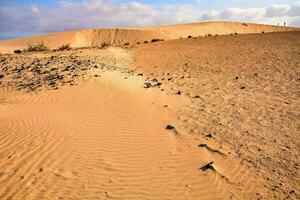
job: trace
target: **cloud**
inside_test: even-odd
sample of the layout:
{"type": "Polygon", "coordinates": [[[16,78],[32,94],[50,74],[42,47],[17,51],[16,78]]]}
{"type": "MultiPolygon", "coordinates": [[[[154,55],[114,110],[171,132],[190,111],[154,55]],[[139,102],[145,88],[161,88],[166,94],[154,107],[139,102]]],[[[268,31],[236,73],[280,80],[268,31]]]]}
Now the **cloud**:
{"type": "Polygon", "coordinates": [[[210,11],[203,13],[201,17],[200,16],[200,20],[218,20],[235,21],[239,21],[258,22],[263,22],[265,15],[266,10],[262,8],[247,8],[243,9],[237,8],[228,8],[222,11],[210,11]]]}
{"type": "Polygon", "coordinates": [[[267,8],[266,12],[266,16],[269,17],[280,17],[285,16],[287,15],[289,10],[290,10],[290,5],[272,5],[268,8],[267,8]]]}
{"type": "Polygon", "coordinates": [[[243,21],[245,20],[249,21],[250,20],[257,20],[262,18],[265,12],[265,10],[261,8],[249,8],[245,9],[235,8],[228,8],[221,12],[220,11],[219,17],[220,19],[239,20],[243,21]]]}
{"type": "Polygon", "coordinates": [[[293,4],[292,3],[288,12],[288,15],[291,16],[296,17],[294,16],[299,17],[300,15],[300,1],[298,2],[297,2],[293,4]]]}
{"type": "Polygon", "coordinates": [[[275,23],[284,21],[295,26],[300,26],[300,1],[291,4],[275,5],[271,5],[266,8],[238,8],[234,7],[221,10],[204,10],[200,7],[203,0],[194,0],[201,4],[185,3],[187,4],[166,4],[155,7],[149,4],[141,3],[134,1],[123,3],[119,3],[115,0],[87,0],[80,2],[73,2],[69,0],[61,0],[57,6],[44,6],[32,4],[14,4],[1,5],[0,10],[0,33],[17,32],[28,32],[44,33],[76,29],[104,27],[130,27],[156,25],[174,23],[196,22],[213,20],[232,21],[241,21],[265,23],[275,23]]]}
{"type": "Polygon", "coordinates": [[[295,3],[289,4],[273,4],[266,8],[229,8],[219,11],[214,10],[210,11],[204,11],[201,15],[199,19],[202,20],[214,20],[239,21],[243,21],[265,23],[277,24],[279,22],[281,23],[286,22],[291,25],[296,26],[300,26],[300,1],[295,3]]]}

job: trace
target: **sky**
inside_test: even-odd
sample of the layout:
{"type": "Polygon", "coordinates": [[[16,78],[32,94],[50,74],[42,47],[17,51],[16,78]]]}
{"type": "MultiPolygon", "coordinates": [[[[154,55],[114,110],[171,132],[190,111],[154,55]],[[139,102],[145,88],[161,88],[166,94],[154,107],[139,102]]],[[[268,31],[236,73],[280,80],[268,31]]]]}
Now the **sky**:
{"type": "Polygon", "coordinates": [[[261,23],[269,24],[286,23],[287,25],[300,27],[300,0],[134,0],[136,1],[128,0],[0,0],[0,39],[5,39],[35,35],[69,30],[91,28],[122,27],[135,27],[197,22],[210,21],[231,21],[261,23]]]}

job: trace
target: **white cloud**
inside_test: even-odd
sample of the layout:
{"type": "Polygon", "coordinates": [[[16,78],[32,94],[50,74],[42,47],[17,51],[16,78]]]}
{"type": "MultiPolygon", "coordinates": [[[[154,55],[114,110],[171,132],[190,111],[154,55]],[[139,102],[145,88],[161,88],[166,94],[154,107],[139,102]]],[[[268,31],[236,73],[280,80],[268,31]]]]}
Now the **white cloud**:
{"type": "Polygon", "coordinates": [[[219,16],[221,19],[234,20],[239,20],[243,21],[245,20],[249,21],[261,19],[264,15],[265,14],[265,10],[262,8],[249,8],[245,9],[235,8],[228,8],[221,12],[220,12],[219,16]]]}
{"type": "MultiPolygon", "coordinates": [[[[197,7],[195,4],[174,4],[164,5],[158,8],[145,4],[133,1],[126,3],[118,3],[114,0],[87,0],[80,3],[68,1],[60,1],[59,5],[54,8],[35,5],[26,5],[22,4],[16,5],[1,5],[0,10],[0,34],[3,32],[48,32],[61,31],[71,29],[91,28],[104,27],[125,27],[142,26],[157,25],[171,23],[179,23],[204,21],[211,20],[234,21],[241,21],[265,23],[269,23],[286,22],[296,26],[300,26],[300,1],[291,4],[277,5],[271,5],[267,8],[229,8],[222,10],[202,10],[199,3],[197,7]]],[[[194,0],[201,4],[203,0],[194,0]]]]}
{"type": "Polygon", "coordinates": [[[295,3],[290,4],[272,5],[266,8],[243,8],[245,9],[237,8],[228,8],[224,10],[220,11],[212,10],[214,11],[206,11],[201,14],[200,20],[215,20],[238,21],[244,21],[260,23],[266,23],[277,24],[279,21],[282,25],[284,21],[288,24],[295,26],[300,26],[300,1],[295,3]]]}
{"type": "Polygon", "coordinates": [[[294,16],[292,17],[298,16],[299,18],[300,14],[300,1],[298,2],[297,2],[293,4],[292,3],[288,12],[289,17],[290,16],[294,16]]]}
{"type": "Polygon", "coordinates": [[[287,15],[289,10],[290,10],[290,5],[272,5],[268,8],[267,8],[266,12],[266,16],[269,17],[280,17],[285,16],[287,15]]]}

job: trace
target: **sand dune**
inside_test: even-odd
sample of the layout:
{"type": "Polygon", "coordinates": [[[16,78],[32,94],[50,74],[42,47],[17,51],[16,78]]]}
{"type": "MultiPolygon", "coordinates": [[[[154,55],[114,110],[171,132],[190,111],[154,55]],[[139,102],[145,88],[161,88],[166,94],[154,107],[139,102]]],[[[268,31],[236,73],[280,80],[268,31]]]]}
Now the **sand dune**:
{"type": "Polygon", "coordinates": [[[193,136],[178,128],[174,130],[165,130],[166,124],[176,124],[177,119],[173,117],[176,108],[185,105],[184,98],[175,99],[156,90],[146,90],[143,86],[143,78],[118,71],[102,70],[97,68],[90,72],[92,77],[76,86],[66,86],[56,90],[43,90],[36,94],[2,90],[1,95],[5,102],[0,104],[0,131],[0,153],[1,157],[0,168],[0,199],[110,199],[222,199],[250,197],[255,197],[257,192],[256,185],[260,183],[253,179],[250,172],[223,148],[205,138],[195,140],[193,136]],[[93,77],[96,73],[100,77],[93,77]],[[168,108],[163,107],[167,104],[168,108]]]}
{"type": "Polygon", "coordinates": [[[127,29],[74,31],[0,42],[0,49],[5,52],[25,47],[27,42],[36,42],[42,40],[53,49],[62,44],[69,43],[74,47],[91,46],[103,42],[121,46],[125,42],[137,42],[158,37],[167,40],[163,42],[136,45],[129,48],[111,46],[107,48],[83,48],[58,51],[34,52],[24,52],[20,54],[0,54],[0,199],[171,199],[299,199],[299,119],[300,113],[299,102],[300,32],[290,28],[248,24],[220,23],[210,23],[143,28],[139,30],[127,29]],[[227,34],[232,32],[260,34],[245,34],[177,39],[188,35],[227,34]],[[263,32],[278,32],[261,34],[263,32]]]}
{"type": "Polygon", "coordinates": [[[296,198],[293,193],[299,190],[299,151],[299,124],[298,117],[300,113],[299,100],[300,32],[292,32],[208,37],[203,38],[175,40],[156,44],[141,45],[134,49],[136,65],[150,80],[154,78],[161,82],[168,94],[173,95],[180,91],[181,96],[185,96],[193,101],[187,106],[182,108],[179,117],[182,122],[182,126],[187,128],[192,134],[205,135],[210,131],[215,136],[215,140],[232,147],[244,164],[258,171],[256,177],[266,182],[264,186],[269,194],[264,196],[268,199],[296,198]]]}
{"type": "Polygon", "coordinates": [[[17,49],[24,49],[30,44],[35,44],[40,42],[44,42],[49,47],[53,49],[65,44],[70,44],[71,47],[84,47],[99,46],[104,43],[122,46],[127,43],[131,44],[135,44],[138,42],[142,43],[145,41],[150,41],[153,39],[161,39],[168,40],[172,39],[185,38],[189,36],[204,36],[211,33],[213,35],[218,34],[220,35],[236,33],[242,34],[249,33],[274,32],[285,31],[293,31],[297,28],[266,25],[225,22],[208,22],[206,23],[201,23],[177,25],[141,28],[129,29],[98,29],[82,30],[66,32],[55,33],[47,35],[25,38],[0,41],[0,52],[5,53],[10,53],[17,49]]]}

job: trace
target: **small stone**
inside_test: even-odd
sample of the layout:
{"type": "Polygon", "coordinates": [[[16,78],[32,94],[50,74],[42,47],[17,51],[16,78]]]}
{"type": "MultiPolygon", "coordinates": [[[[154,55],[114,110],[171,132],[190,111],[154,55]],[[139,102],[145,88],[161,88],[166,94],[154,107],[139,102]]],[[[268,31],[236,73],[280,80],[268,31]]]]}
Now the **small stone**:
{"type": "Polygon", "coordinates": [[[22,50],[15,50],[14,53],[18,54],[22,53],[22,50]]]}
{"type": "Polygon", "coordinates": [[[214,162],[213,161],[209,162],[209,163],[205,165],[200,168],[203,172],[204,171],[211,169],[211,170],[215,170],[214,165],[213,167],[214,162]]]}
{"type": "Polygon", "coordinates": [[[152,87],[151,83],[147,82],[145,83],[144,84],[144,88],[148,88],[152,87]]]}
{"type": "Polygon", "coordinates": [[[161,82],[157,82],[154,86],[158,86],[157,87],[162,85],[162,83],[161,82]]]}
{"type": "Polygon", "coordinates": [[[175,127],[171,125],[167,125],[165,128],[165,129],[170,130],[175,130],[175,127]]]}

